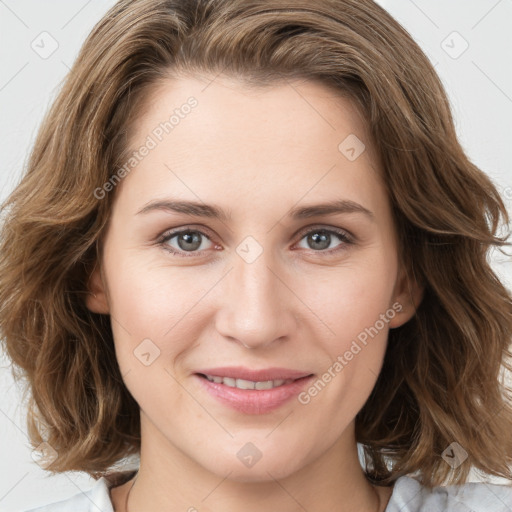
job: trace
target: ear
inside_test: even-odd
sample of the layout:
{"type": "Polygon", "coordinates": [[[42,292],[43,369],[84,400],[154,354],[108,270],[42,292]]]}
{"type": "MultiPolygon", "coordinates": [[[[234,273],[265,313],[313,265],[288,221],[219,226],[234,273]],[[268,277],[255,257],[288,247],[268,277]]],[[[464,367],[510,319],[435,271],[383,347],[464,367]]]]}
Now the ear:
{"type": "Polygon", "coordinates": [[[87,288],[86,307],[93,312],[103,314],[109,314],[110,310],[108,300],[105,283],[101,271],[100,267],[97,263],[90,275],[87,288]]]}
{"type": "Polygon", "coordinates": [[[392,304],[396,314],[389,322],[390,328],[395,328],[404,324],[414,316],[419,305],[423,297],[424,291],[424,287],[417,282],[415,278],[410,276],[405,265],[402,265],[396,282],[392,304]]]}

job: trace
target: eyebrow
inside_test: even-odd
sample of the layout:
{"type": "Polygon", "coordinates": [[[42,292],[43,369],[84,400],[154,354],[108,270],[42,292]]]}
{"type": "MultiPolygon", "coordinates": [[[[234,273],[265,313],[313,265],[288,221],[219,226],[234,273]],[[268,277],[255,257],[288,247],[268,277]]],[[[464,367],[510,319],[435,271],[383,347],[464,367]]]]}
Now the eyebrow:
{"type": "MultiPolygon", "coordinates": [[[[231,219],[231,214],[217,206],[194,201],[162,200],[156,200],[150,202],[138,211],[136,215],[148,213],[154,211],[165,211],[181,213],[193,216],[218,219],[225,222],[231,219]]],[[[359,213],[363,214],[373,221],[375,218],[374,213],[369,210],[358,203],[350,200],[335,200],[330,202],[300,207],[296,207],[290,210],[287,216],[294,219],[305,219],[317,216],[353,213],[359,213]]]]}

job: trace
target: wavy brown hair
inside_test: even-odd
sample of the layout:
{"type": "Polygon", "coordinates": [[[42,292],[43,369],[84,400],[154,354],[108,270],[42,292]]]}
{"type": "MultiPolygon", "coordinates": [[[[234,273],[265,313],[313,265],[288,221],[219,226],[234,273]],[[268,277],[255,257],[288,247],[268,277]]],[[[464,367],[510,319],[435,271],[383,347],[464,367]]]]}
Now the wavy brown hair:
{"type": "Polygon", "coordinates": [[[49,471],[83,470],[96,478],[140,447],[139,407],[124,385],[115,356],[110,316],[91,313],[84,304],[89,275],[101,256],[101,239],[107,224],[115,190],[100,201],[93,192],[109,180],[127,156],[131,127],[153,87],[182,73],[233,76],[248,85],[263,87],[294,78],[318,81],[354,103],[365,118],[387,190],[399,236],[399,253],[411,276],[426,290],[413,318],[403,326],[390,331],[383,369],[368,401],[356,417],[356,436],[364,451],[368,479],[385,486],[404,474],[417,474],[425,486],[465,482],[471,465],[487,474],[512,479],[512,411],[510,392],[503,380],[512,339],[512,297],[489,266],[489,250],[507,245],[508,233],[500,233],[500,226],[510,227],[506,208],[491,180],[469,160],[458,142],[446,93],[429,60],[403,27],[372,0],[122,0],[112,7],[90,34],[41,126],[22,179],[3,206],[0,257],[0,331],[6,351],[14,363],[15,376],[25,378],[30,397],[28,428],[33,447],[46,440],[59,454],[49,471]],[[440,455],[455,440],[470,457],[453,471],[440,455]]]}

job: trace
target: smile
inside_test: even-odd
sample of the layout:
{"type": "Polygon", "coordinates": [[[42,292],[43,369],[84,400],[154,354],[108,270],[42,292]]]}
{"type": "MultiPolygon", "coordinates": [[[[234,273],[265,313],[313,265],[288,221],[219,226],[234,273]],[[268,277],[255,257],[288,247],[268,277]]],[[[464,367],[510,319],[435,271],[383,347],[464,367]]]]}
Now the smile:
{"type": "Polygon", "coordinates": [[[254,381],[242,379],[237,379],[229,377],[224,377],[205,375],[203,376],[211,382],[220,383],[230,387],[235,387],[244,390],[268,390],[288,384],[294,381],[294,379],[290,379],[282,380],[284,379],[261,381],[254,381]]]}
{"type": "Polygon", "coordinates": [[[296,378],[264,380],[250,380],[238,378],[198,373],[194,374],[201,389],[217,402],[239,413],[257,415],[268,413],[280,408],[290,401],[304,390],[314,377],[314,375],[309,375],[296,378]]]}

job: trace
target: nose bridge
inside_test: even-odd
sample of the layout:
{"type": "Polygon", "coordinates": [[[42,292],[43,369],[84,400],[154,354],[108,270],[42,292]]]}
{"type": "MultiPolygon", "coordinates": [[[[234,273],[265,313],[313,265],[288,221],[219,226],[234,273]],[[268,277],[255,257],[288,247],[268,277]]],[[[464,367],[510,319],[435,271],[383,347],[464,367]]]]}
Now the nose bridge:
{"type": "Polygon", "coordinates": [[[240,287],[238,299],[241,303],[246,302],[245,306],[249,309],[263,310],[271,306],[270,303],[277,294],[277,280],[272,260],[269,249],[254,261],[247,261],[242,258],[235,263],[234,276],[235,285],[240,287]]]}
{"type": "Polygon", "coordinates": [[[282,282],[283,278],[279,276],[279,266],[276,262],[271,249],[258,248],[254,241],[248,240],[247,244],[241,243],[233,259],[233,268],[228,277],[225,295],[222,300],[218,329],[224,336],[235,339],[246,347],[255,348],[259,346],[265,346],[284,336],[290,335],[293,328],[294,318],[292,311],[293,305],[289,297],[290,292],[282,282]]]}

